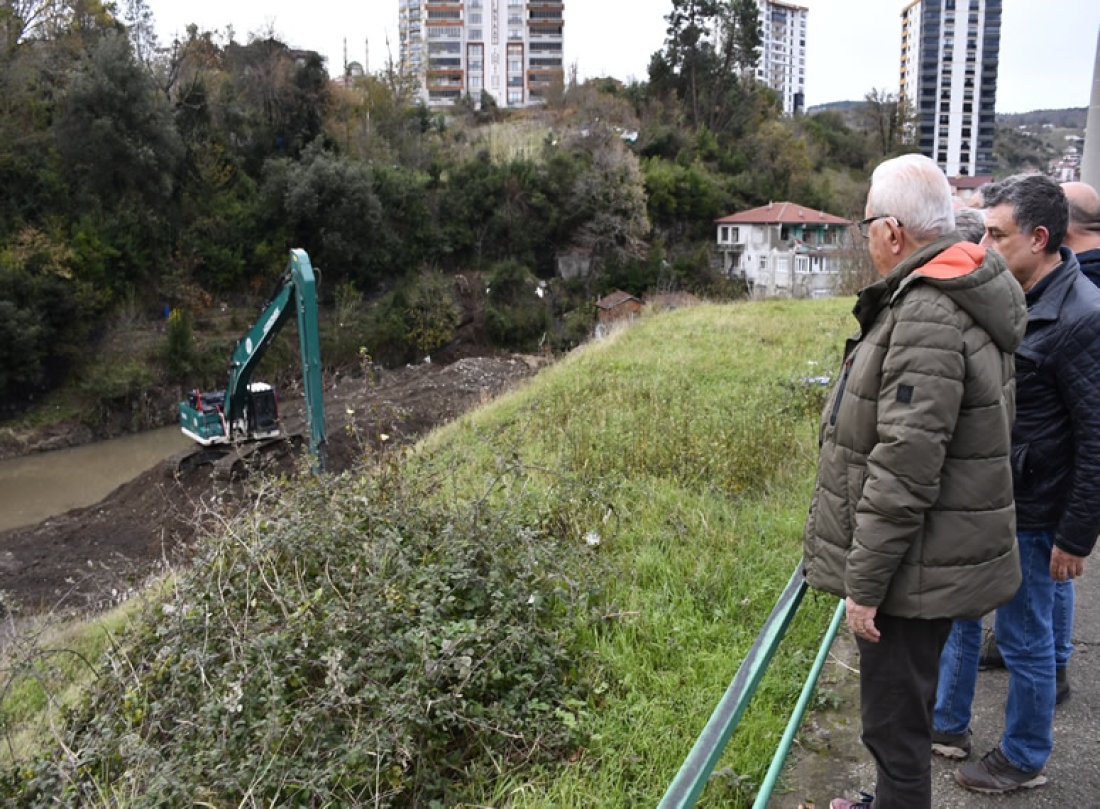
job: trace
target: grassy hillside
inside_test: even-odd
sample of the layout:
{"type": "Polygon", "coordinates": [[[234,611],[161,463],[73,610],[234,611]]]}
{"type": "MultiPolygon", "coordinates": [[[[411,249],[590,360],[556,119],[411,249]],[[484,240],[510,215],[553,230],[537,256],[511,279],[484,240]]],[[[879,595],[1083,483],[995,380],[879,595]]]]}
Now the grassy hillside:
{"type": "MultiPolygon", "coordinates": [[[[726,687],[799,558],[824,389],[804,379],[833,371],[850,326],[850,299],[706,306],[650,317],[570,355],[521,389],[433,434],[409,459],[393,459],[360,474],[279,489],[264,511],[230,524],[199,564],[138,620],[97,667],[97,684],[56,735],[40,738],[48,756],[10,750],[0,796],[26,804],[149,806],[172,795],[222,805],[480,805],[610,807],[656,805],[726,687]]],[[[834,605],[830,598],[808,598],[702,802],[746,806],[766,767],[834,605]]]]}

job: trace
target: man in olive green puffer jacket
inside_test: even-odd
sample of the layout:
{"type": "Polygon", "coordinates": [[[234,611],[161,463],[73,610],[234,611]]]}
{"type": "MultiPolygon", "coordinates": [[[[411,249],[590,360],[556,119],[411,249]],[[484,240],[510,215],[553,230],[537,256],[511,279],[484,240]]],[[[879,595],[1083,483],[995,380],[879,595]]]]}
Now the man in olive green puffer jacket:
{"type": "MultiPolygon", "coordinates": [[[[859,225],[881,279],[861,292],[854,311],[861,330],[848,344],[840,377],[823,412],[818,474],[805,531],[805,577],[812,587],[846,598],[848,621],[860,649],[862,739],[876,760],[878,781],[874,809],[931,807],[931,719],[940,653],[954,618],[980,616],[1011,599],[1020,582],[1010,461],[1011,430],[1014,414],[1014,352],[1024,336],[1027,314],[1022,291],[998,255],[958,238],[947,179],[929,158],[909,154],[883,163],[874,172],[864,220],[859,225]]],[[[832,809],[871,805],[837,798],[832,809]]]]}

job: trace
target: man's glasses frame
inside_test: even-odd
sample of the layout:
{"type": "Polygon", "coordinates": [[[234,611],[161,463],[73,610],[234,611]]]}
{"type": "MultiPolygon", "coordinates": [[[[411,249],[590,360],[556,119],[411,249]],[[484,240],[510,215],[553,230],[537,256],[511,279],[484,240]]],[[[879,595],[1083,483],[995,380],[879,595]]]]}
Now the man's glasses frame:
{"type": "Polygon", "coordinates": [[[861,236],[866,239],[869,238],[869,228],[872,223],[881,219],[892,219],[897,227],[904,227],[902,223],[893,215],[877,215],[863,219],[857,223],[857,229],[861,236]]]}

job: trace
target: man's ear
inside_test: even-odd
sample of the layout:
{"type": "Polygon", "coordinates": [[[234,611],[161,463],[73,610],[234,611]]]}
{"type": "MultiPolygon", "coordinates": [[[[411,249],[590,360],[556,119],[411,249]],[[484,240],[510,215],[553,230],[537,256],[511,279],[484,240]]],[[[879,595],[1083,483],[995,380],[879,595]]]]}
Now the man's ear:
{"type": "Polygon", "coordinates": [[[889,230],[889,248],[894,255],[900,255],[904,250],[904,241],[905,237],[904,232],[901,228],[895,226],[892,221],[886,219],[886,223],[889,230]]]}
{"type": "Polygon", "coordinates": [[[1038,253],[1047,252],[1047,248],[1050,241],[1050,237],[1049,230],[1044,226],[1039,225],[1032,230],[1031,237],[1033,252],[1038,253]]]}

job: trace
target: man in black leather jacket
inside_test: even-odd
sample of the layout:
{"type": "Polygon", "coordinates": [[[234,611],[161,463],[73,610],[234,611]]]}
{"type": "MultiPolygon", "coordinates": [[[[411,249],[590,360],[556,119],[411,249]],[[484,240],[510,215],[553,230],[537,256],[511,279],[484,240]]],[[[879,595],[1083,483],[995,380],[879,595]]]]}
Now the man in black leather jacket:
{"type": "MultiPolygon", "coordinates": [[[[1000,252],[1025,293],[1029,311],[1027,333],[1016,355],[1016,419],[1012,434],[1013,478],[1023,582],[1015,598],[997,612],[997,640],[1010,675],[1004,735],[999,745],[978,762],[959,768],[955,779],[965,787],[991,794],[1045,784],[1043,768],[1053,746],[1052,730],[1056,689],[1053,620],[1056,583],[1080,576],[1100,530],[1100,373],[1100,291],[1081,273],[1075,254],[1062,244],[1067,229],[1069,206],[1063,190],[1050,178],[1032,175],[1013,177],[982,189],[987,208],[985,245],[1000,252]]],[[[942,729],[943,705],[937,704],[936,728],[942,729]]],[[[960,665],[954,673],[959,677],[967,667],[960,665]]]]}

